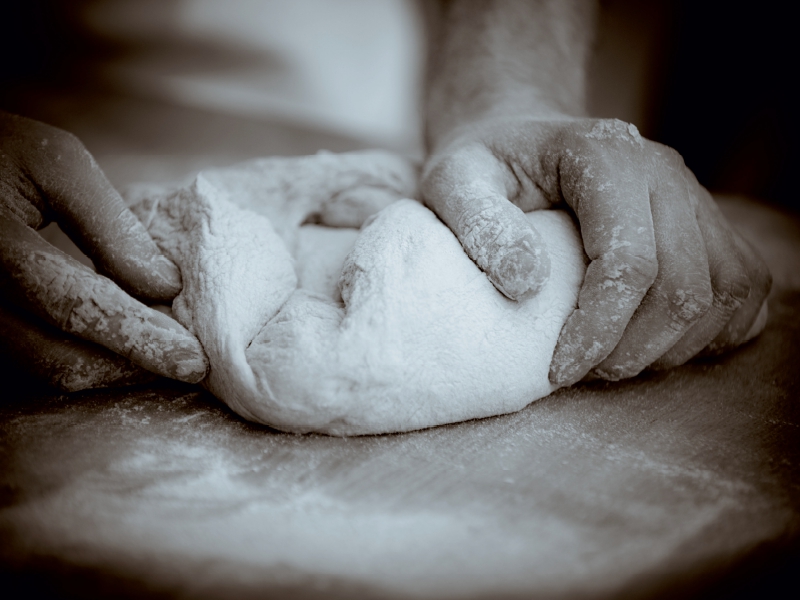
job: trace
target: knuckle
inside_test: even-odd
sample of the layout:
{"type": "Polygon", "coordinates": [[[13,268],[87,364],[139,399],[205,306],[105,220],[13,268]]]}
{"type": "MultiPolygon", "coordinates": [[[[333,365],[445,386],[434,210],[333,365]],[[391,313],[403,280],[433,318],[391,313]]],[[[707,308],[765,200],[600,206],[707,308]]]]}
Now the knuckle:
{"type": "Polygon", "coordinates": [[[683,156],[676,150],[671,147],[655,142],[651,142],[652,144],[647,154],[649,160],[654,167],[662,170],[666,170],[674,176],[682,177],[692,179],[693,175],[685,163],[683,156]]]}
{"type": "Polygon", "coordinates": [[[588,269],[594,270],[592,293],[601,297],[614,298],[622,304],[628,304],[634,301],[638,303],[651,287],[656,279],[658,272],[658,263],[653,252],[653,257],[647,254],[611,253],[603,256],[600,260],[592,263],[588,269]]]}
{"type": "Polygon", "coordinates": [[[69,156],[76,156],[87,152],[82,142],[72,133],[53,127],[49,133],[49,140],[48,145],[57,152],[69,156]]]}
{"type": "Polygon", "coordinates": [[[54,157],[61,156],[69,156],[86,152],[84,145],[75,135],[65,130],[41,122],[20,117],[16,117],[17,126],[11,133],[25,141],[19,148],[24,152],[54,157]]]}
{"type": "Polygon", "coordinates": [[[14,115],[13,118],[16,123],[15,131],[21,131],[26,137],[30,136],[35,138],[48,137],[57,137],[66,132],[66,131],[43,122],[14,115]]]}
{"type": "Polygon", "coordinates": [[[48,140],[47,155],[50,160],[53,169],[51,176],[55,178],[53,182],[59,187],[63,186],[66,182],[81,178],[83,174],[98,167],[95,160],[79,139],[71,133],[58,130],[58,134],[48,140]],[[69,179],[64,177],[68,173],[69,179]]]}
{"type": "Polygon", "coordinates": [[[666,161],[678,168],[685,168],[685,161],[682,155],[676,150],[670,146],[662,145],[661,147],[664,158],[666,161]]]}
{"type": "Polygon", "coordinates": [[[635,125],[616,119],[599,119],[587,121],[581,128],[579,137],[590,147],[623,149],[639,151],[645,147],[645,142],[635,125]]]}
{"type": "Polygon", "coordinates": [[[710,284],[700,284],[695,283],[687,285],[682,285],[673,290],[668,296],[671,317],[679,324],[692,324],[705,314],[712,306],[714,299],[714,294],[710,284]]]}
{"type": "Polygon", "coordinates": [[[738,308],[748,297],[753,287],[750,280],[742,268],[738,268],[730,275],[721,281],[715,282],[714,289],[714,302],[725,307],[738,308]]]}
{"type": "Polygon", "coordinates": [[[659,271],[659,266],[655,250],[655,247],[649,251],[641,251],[630,253],[626,253],[622,259],[625,266],[625,273],[628,279],[640,283],[640,287],[648,288],[655,280],[659,271]]]}

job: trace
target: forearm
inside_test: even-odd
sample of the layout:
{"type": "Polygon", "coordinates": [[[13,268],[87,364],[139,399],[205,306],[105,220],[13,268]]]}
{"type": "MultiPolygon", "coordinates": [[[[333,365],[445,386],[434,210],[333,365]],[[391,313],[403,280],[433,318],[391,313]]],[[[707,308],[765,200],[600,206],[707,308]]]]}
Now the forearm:
{"type": "Polygon", "coordinates": [[[435,149],[454,130],[464,125],[489,118],[507,116],[526,116],[548,118],[585,115],[586,65],[594,30],[595,5],[588,0],[452,0],[439,2],[435,10],[429,7],[429,53],[425,104],[426,140],[429,150],[435,149]]]}

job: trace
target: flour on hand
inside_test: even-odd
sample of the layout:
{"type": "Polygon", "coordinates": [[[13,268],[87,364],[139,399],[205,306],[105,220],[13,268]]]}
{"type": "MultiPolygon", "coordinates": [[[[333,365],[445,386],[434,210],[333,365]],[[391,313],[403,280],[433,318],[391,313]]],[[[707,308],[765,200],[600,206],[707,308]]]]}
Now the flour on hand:
{"type": "Polygon", "coordinates": [[[132,207],[164,252],[181,267],[184,288],[173,304],[174,316],[201,340],[212,367],[203,385],[243,417],[288,431],[352,435],[406,431],[516,411],[556,389],[548,380],[549,365],[560,330],[574,308],[586,265],[579,236],[567,213],[549,210],[530,213],[526,217],[543,236],[554,274],[537,296],[516,303],[502,295],[467,256],[455,236],[430,210],[410,198],[415,190],[416,170],[403,159],[380,151],[295,158],[261,159],[230,168],[201,173],[192,184],[173,191],[149,192],[132,207]]]}

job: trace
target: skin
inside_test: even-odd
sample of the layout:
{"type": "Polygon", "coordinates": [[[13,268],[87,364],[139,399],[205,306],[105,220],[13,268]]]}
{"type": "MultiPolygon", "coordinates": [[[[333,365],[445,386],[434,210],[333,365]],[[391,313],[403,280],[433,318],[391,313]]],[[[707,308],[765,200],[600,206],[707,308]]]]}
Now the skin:
{"type": "MultiPolygon", "coordinates": [[[[427,156],[420,189],[424,200],[457,235],[467,253],[505,296],[517,300],[536,293],[548,277],[558,277],[536,231],[523,218],[523,211],[566,206],[572,210],[579,224],[589,265],[576,309],[563,328],[551,365],[550,380],[564,386],[592,376],[613,380],[634,376],[646,368],[671,368],[699,354],[714,354],[737,346],[763,328],[770,276],[763,262],[730,226],[674,150],[642,138],[633,126],[620,121],[589,119],[585,110],[586,67],[594,24],[594,5],[584,0],[460,0],[422,3],[431,33],[425,105],[427,156]]],[[[64,131],[0,112],[0,326],[2,359],[24,365],[35,375],[67,390],[129,382],[153,373],[195,383],[204,377],[208,363],[198,342],[183,327],[141,302],[169,302],[180,290],[180,273],[159,251],[78,140],[64,131]],[[95,261],[100,276],[49,245],[34,232],[53,219],[95,261]]]]}
{"type": "Polygon", "coordinates": [[[558,0],[459,0],[428,8],[431,37],[426,103],[426,137],[428,152],[421,188],[424,200],[457,235],[466,251],[502,293],[515,300],[535,293],[548,276],[557,276],[539,242],[539,234],[523,220],[522,212],[566,205],[577,218],[589,263],[577,306],[562,330],[551,364],[550,380],[566,386],[587,377],[614,380],[635,376],[646,368],[664,369],[679,365],[698,354],[722,352],[740,344],[762,328],[771,280],[766,265],[727,223],[708,194],[674,150],[641,137],[634,126],[617,120],[590,119],[585,112],[586,67],[593,32],[594,8],[589,2],[558,0]]]}
{"type": "Polygon", "coordinates": [[[0,287],[3,301],[0,307],[0,328],[4,333],[0,347],[4,361],[24,365],[32,375],[66,391],[147,380],[149,372],[194,383],[204,378],[209,366],[199,341],[178,323],[143,302],[169,303],[181,290],[180,271],[162,255],[142,225],[128,209],[81,143],[69,133],[31,120],[0,112],[0,287]],[[98,274],[46,242],[36,231],[54,220],[97,265],[98,274]]]}

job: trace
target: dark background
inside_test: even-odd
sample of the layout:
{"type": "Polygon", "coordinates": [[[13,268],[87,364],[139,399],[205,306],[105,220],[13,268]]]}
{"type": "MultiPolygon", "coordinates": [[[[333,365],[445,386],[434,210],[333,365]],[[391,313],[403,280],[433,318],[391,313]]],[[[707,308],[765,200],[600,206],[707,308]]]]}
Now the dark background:
{"type": "MultiPolygon", "coordinates": [[[[676,148],[702,183],[715,192],[742,194],[796,211],[800,209],[794,186],[793,167],[800,159],[797,148],[798,120],[791,109],[798,106],[796,52],[796,21],[788,3],[767,2],[753,3],[677,0],[657,0],[643,3],[624,0],[604,0],[600,9],[628,27],[612,29],[601,16],[601,43],[605,26],[619,57],[648,51],[643,61],[647,89],[643,94],[639,127],[646,136],[676,148]],[[646,42],[633,43],[637,35],[646,42]]],[[[0,107],[41,118],[34,108],[18,101],[17,90],[32,85],[73,88],[96,85],[89,75],[92,62],[135,50],[130,44],[87,35],[80,19],[82,8],[92,0],[30,0],[6,3],[3,9],[4,32],[0,39],[0,107]]],[[[613,103],[602,112],[599,116],[614,116],[613,103]]],[[[161,10],[169,10],[170,2],[164,2],[161,10]]],[[[626,81],[623,72],[616,84],[626,81]]]]}
{"type": "MultiPolygon", "coordinates": [[[[600,50],[613,43],[609,56],[639,58],[638,53],[645,53],[645,91],[641,99],[640,128],[645,135],[677,148],[703,184],[717,192],[743,194],[798,212],[800,204],[793,188],[793,167],[800,159],[797,152],[798,122],[791,109],[798,106],[796,86],[796,21],[787,4],[662,0],[639,2],[631,0],[607,0],[602,3],[600,50]],[[654,43],[642,45],[642,37],[654,43]]],[[[90,115],[95,106],[74,90],[95,90],[100,85],[92,75],[92,64],[136,50],[130,43],[87,36],[81,17],[83,7],[94,0],[23,0],[2,3],[3,33],[0,37],[0,107],[57,123],[58,111],[46,109],[47,100],[72,99],[66,109],[90,115]]],[[[751,597],[760,592],[769,596],[796,586],[798,554],[796,536],[777,550],[766,547],[731,567],[733,575],[704,593],[718,597],[751,597]]],[[[154,136],[143,152],[169,145],[169,141],[154,136]]],[[[600,103],[602,116],[614,116],[614,101],[600,103]]],[[[775,345],[777,357],[791,355],[794,347],[775,345]]],[[[37,575],[25,585],[47,585],[37,575]]],[[[97,585],[97,575],[92,573],[86,585],[97,585]]],[[[101,127],[118,125],[97,117],[101,127]]],[[[250,124],[235,135],[252,134],[250,124]]],[[[783,316],[788,331],[793,317],[783,316]]],[[[162,0],[167,11],[174,0],[162,0]]],[[[133,124],[125,134],[138,134],[133,124]]],[[[791,397],[781,400],[788,408],[791,397]]],[[[626,80],[625,72],[614,81],[626,80]]],[[[793,377],[788,368],[781,374],[793,377]]],[[[786,458],[780,465],[792,465],[786,458]]]]}
{"type": "Polygon", "coordinates": [[[798,33],[789,3],[759,2],[711,2],[681,1],[673,3],[673,30],[664,78],[663,102],[657,115],[653,138],[677,149],[702,183],[713,190],[746,194],[797,210],[800,206],[793,180],[799,158],[796,140],[800,132],[794,111],[798,105],[796,47],[798,33]]]}

